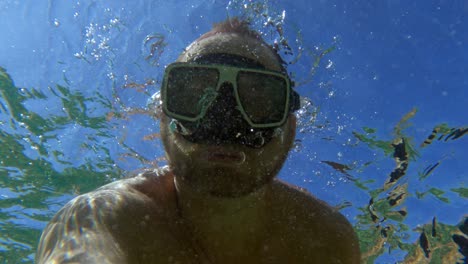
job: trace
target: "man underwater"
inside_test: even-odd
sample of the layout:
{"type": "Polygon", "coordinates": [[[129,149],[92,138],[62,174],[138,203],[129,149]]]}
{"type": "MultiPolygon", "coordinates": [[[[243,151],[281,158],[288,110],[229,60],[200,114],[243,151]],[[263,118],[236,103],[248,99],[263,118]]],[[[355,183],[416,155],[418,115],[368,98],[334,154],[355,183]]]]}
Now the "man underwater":
{"type": "Polygon", "coordinates": [[[294,142],[296,122],[293,112],[299,108],[299,97],[292,87],[281,57],[245,22],[234,18],[216,25],[186,48],[176,62],[167,66],[161,90],[162,107],[160,125],[161,135],[169,165],[109,184],[72,200],[57,213],[43,232],[36,256],[36,263],[247,263],[360,263],[359,243],[350,224],[339,212],[307,193],[275,179],[294,142]]]}

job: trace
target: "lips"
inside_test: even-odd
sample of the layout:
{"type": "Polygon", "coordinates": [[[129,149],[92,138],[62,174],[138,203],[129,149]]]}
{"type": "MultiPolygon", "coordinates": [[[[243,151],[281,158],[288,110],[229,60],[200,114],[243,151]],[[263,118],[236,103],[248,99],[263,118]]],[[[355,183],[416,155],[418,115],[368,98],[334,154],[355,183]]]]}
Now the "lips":
{"type": "Polygon", "coordinates": [[[246,154],[242,151],[238,151],[225,149],[217,147],[215,148],[209,148],[203,151],[202,155],[203,159],[208,161],[210,162],[223,163],[235,165],[239,165],[245,162],[246,158],[246,154]]]}

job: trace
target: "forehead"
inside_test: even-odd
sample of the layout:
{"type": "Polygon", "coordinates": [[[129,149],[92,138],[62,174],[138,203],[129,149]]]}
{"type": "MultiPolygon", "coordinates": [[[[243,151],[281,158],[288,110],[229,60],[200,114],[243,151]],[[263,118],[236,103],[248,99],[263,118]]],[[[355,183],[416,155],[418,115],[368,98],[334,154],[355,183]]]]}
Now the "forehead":
{"type": "Polygon", "coordinates": [[[265,69],[264,65],[255,60],[241,56],[228,53],[211,53],[207,54],[203,54],[195,57],[191,62],[195,62],[199,64],[220,64],[238,67],[258,69],[265,69]]]}
{"type": "Polygon", "coordinates": [[[181,54],[177,61],[182,62],[190,61],[198,57],[209,54],[220,53],[237,55],[238,56],[244,57],[257,62],[262,65],[267,69],[277,71],[281,71],[281,64],[276,55],[266,44],[259,40],[249,37],[241,36],[235,33],[220,33],[194,42],[188,46],[184,53],[181,54]]]}

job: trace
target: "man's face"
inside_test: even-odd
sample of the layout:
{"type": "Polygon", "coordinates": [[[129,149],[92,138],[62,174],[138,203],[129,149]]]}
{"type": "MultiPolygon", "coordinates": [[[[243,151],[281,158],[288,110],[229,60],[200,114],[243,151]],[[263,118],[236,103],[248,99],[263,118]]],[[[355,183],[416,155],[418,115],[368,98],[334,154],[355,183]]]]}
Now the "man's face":
{"type": "MultiPolygon", "coordinates": [[[[244,195],[256,190],[274,178],[284,162],[294,139],[296,122],[294,115],[290,114],[286,122],[280,127],[268,129],[269,137],[267,143],[254,147],[237,140],[228,134],[244,125],[233,101],[232,84],[226,82],[221,87],[213,107],[207,111],[207,115],[213,125],[201,125],[204,129],[202,136],[194,137],[198,140],[191,139],[173,129],[172,119],[164,115],[161,119],[161,133],[169,164],[177,177],[199,191],[218,196],[234,197],[244,195]]],[[[246,58],[262,66],[268,70],[281,71],[281,66],[274,53],[261,42],[255,39],[242,37],[236,34],[222,33],[195,42],[179,57],[178,62],[184,62],[193,61],[206,55],[224,53],[246,58]]],[[[263,137],[258,137],[261,142],[263,137]]]]}

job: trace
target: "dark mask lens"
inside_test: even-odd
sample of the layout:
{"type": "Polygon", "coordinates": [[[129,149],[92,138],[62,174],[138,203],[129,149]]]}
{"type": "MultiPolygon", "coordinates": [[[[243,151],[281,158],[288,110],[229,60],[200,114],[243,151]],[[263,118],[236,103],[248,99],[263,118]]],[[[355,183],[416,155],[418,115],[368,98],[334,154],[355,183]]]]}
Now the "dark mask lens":
{"type": "Polygon", "coordinates": [[[204,106],[204,100],[208,98],[216,89],[219,77],[218,71],[216,69],[185,66],[180,67],[176,67],[170,70],[167,80],[166,95],[167,108],[170,112],[187,117],[194,118],[200,114],[204,106]]]}
{"type": "Polygon", "coordinates": [[[279,122],[284,118],[288,93],[287,88],[287,83],[284,78],[266,73],[262,73],[245,71],[240,71],[237,77],[237,84],[238,94],[242,105],[247,115],[254,124],[266,124],[279,122]]]}

